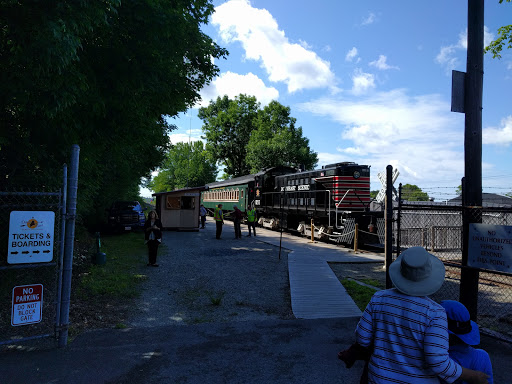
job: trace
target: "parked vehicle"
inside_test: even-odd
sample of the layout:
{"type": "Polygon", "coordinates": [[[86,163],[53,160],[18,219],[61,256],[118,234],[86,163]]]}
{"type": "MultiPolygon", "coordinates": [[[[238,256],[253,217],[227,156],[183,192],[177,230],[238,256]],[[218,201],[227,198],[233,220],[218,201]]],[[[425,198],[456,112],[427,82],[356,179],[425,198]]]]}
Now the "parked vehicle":
{"type": "Polygon", "coordinates": [[[145,210],[138,201],[115,201],[108,211],[108,224],[110,229],[114,231],[130,231],[134,229],[143,229],[145,222],[145,216],[144,212],[145,210]]]}

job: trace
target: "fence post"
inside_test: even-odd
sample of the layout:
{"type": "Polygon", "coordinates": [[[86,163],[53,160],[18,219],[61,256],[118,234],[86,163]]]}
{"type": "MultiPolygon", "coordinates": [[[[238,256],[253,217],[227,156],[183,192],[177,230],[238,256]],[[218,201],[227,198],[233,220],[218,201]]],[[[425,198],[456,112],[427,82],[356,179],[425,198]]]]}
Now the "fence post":
{"type": "Polygon", "coordinates": [[[354,241],[354,252],[357,252],[358,248],[358,225],[356,222],[355,226],[354,241]]]}
{"type": "Polygon", "coordinates": [[[67,205],[67,164],[63,164],[63,177],[62,196],[61,219],[61,228],[60,241],[58,269],[57,297],[56,304],[56,329],[60,336],[60,325],[62,289],[63,267],[64,252],[65,242],[66,218],[67,210],[66,203],[67,205]]]}
{"type": "Polygon", "coordinates": [[[431,229],[431,247],[430,251],[433,252],[435,251],[435,228],[432,224],[431,229]]]}
{"type": "Polygon", "coordinates": [[[398,197],[398,202],[397,223],[397,230],[396,249],[396,257],[400,256],[401,250],[401,224],[402,204],[402,183],[399,184],[398,197]]]}
{"type": "Polygon", "coordinates": [[[392,183],[392,166],[388,165],[386,168],[386,189],[385,212],[385,258],[386,280],[386,288],[392,288],[392,283],[389,274],[389,267],[392,261],[392,222],[393,216],[392,193],[393,186],[392,183]]]}
{"type": "Polygon", "coordinates": [[[60,328],[61,330],[59,334],[58,347],[61,348],[66,346],[68,336],[69,316],[71,289],[73,254],[75,230],[75,223],[77,199],[78,177],[79,155],[80,148],[76,144],[72,146],[70,169],[70,175],[68,179],[68,201],[67,214],[65,218],[66,222],[65,250],[63,264],[62,292],[61,305],[60,328]]]}

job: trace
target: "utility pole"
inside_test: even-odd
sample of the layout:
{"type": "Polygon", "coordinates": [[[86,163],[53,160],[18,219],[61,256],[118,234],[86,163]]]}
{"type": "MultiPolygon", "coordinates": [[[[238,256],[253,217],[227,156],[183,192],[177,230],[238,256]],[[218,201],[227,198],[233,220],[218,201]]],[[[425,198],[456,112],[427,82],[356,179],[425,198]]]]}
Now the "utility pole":
{"type": "Polygon", "coordinates": [[[482,211],[482,110],[484,35],[484,0],[468,0],[468,35],[467,64],[464,85],[464,99],[465,129],[464,140],[465,164],[463,198],[463,220],[462,265],[460,291],[460,300],[468,309],[472,319],[476,320],[477,312],[479,271],[468,267],[469,223],[481,223],[482,211]]]}

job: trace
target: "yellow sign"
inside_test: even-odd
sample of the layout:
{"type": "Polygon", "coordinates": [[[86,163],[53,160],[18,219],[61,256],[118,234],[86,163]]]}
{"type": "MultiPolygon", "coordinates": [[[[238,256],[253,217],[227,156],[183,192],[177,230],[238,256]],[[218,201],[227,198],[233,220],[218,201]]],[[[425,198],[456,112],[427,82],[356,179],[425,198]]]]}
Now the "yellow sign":
{"type": "Polygon", "coordinates": [[[27,227],[31,229],[33,229],[37,227],[38,226],[38,222],[37,220],[32,218],[33,219],[30,219],[27,223],[27,227]]]}

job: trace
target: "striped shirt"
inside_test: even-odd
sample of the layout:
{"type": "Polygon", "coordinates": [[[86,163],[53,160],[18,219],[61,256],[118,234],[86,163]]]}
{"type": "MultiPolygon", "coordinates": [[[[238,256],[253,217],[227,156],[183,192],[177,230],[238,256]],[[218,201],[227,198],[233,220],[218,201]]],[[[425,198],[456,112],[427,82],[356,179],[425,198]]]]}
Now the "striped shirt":
{"type": "Polygon", "coordinates": [[[446,314],[443,307],[427,297],[417,297],[405,295],[393,288],[375,293],[366,308],[356,328],[356,340],[362,346],[369,347],[373,341],[374,347],[369,366],[369,383],[409,384],[414,383],[439,383],[439,379],[443,379],[448,383],[453,383],[462,373],[462,367],[449,358],[448,350],[449,349],[446,314]]]}

